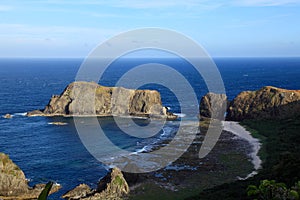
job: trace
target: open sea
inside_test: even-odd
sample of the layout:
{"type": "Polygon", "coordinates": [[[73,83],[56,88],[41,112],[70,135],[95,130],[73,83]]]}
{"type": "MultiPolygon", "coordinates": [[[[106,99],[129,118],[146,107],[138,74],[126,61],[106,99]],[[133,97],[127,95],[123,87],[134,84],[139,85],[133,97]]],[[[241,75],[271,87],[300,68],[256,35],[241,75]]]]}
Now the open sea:
{"type": "MultiPolygon", "coordinates": [[[[81,142],[75,128],[72,118],[25,117],[26,112],[38,109],[43,109],[53,94],[60,94],[68,84],[75,80],[76,75],[83,59],[17,59],[1,58],[0,63],[0,117],[8,113],[13,114],[13,119],[0,118],[0,151],[9,154],[10,158],[23,170],[31,185],[38,183],[45,183],[51,180],[62,185],[62,189],[57,193],[51,195],[50,199],[57,199],[67,191],[82,183],[86,183],[95,188],[98,180],[107,173],[106,167],[93,157],[85,148],[81,142]],[[54,121],[61,121],[69,124],[63,126],[56,126],[50,123],[54,121]]],[[[267,85],[289,89],[300,89],[300,58],[215,58],[214,60],[221,74],[225,87],[227,95],[230,100],[240,92],[246,90],[256,90],[267,85]]],[[[154,62],[170,66],[183,74],[193,87],[199,102],[202,95],[207,94],[207,89],[201,77],[190,67],[188,63],[180,59],[122,59],[112,64],[100,81],[102,85],[113,86],[122,74],[134,66],[154,62]]],[[[146,151],[156,145],[167,136],[173,137],[176,132],[176,122],[167,123],[162,131],[150,138],[143,139],[124,136],[121,130],[117,129],[111,118],[101,118],[100,121],[112,141],[120,146],[133,152],[146,151]]],[[[169,107],[171,112],[180,113],[182,118],[177,121],[184,120],[188,113],[181,113],[179,104],[174,94],[166,88],[153,84],[147,84],[143,88],[157,89],[161,94],[163,105],[169,107]]],[[[144,119],[135,121],[142,126],[147,124],[144,119]]]]}

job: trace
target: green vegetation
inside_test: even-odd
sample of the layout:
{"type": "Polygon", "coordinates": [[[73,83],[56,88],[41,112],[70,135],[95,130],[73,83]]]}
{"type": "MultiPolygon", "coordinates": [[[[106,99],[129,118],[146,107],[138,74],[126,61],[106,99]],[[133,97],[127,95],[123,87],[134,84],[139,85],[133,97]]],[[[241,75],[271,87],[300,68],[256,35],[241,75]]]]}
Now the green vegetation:
{"type": "Polygon", "coordinates": [[[40,194],[38,198],[38,200],[47,200],[47,198],[53,185],[53,181],[52,183],[51,181],[47,183],[45,187],[40,194]]]}
{"type": "Polygon", "coordinates": [[[253,199],[247,195],[247,189],[249,185],[259,185],[261,180],[274,180],[285,183],[287,188],[293,187],[296,182],[300,179],[300,116],[291,119],[279,120],[246,120],[240,123],[252,132],[254,137],[261,139],[263,145],[259,154],[263,161],[263,167],[259,172],[259,174],[247,180],[224,184],[202,192],[195,196],[187,199],[224,199],[222,200],[231,199],[253,199]]]}
{"type": "Polygon", "coordinates": [[[270,180],[263,180],[258,187],[254,185],[249,185],[247,189],[247,195],[257,197],[254,199],[265,200],[270,200],[277,199],[282,200],[280,199],[291,200],[297,200],[299,199],[300,191],[300,181],[299,181],[291,188],[287,188],[285,184],[283,183],[278,183],[274,180],[268,181],[270,180]]]}
{"type": "Polygon", "coordinates": [[[125,183],[124,182],[123,180],[120,176],[116,176],[113,183],[118,185],[121,186],[125,183]]]}

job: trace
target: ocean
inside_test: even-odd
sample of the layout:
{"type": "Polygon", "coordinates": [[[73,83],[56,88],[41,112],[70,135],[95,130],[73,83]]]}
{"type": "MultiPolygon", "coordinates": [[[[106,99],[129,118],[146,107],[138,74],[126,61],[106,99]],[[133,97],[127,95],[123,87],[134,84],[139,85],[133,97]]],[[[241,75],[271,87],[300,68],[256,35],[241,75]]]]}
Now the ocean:
{"type": "MultiPolygon", "coordinates": [[[[9,113],[13,115],[12,119],[0,118],[0,151],[9,154],[10,158],[23,170],[31,185],[51,180],[64,186],[59,192],[52,195],[50,199],[57,199],[67,191],[82,183],[86,183],[95,188],[98,180],[106,174],[107,167],[102,164],[91,155],[82,144],[76,131],[72,118],[25,117],[27,111],[44,108],[53,94],[60,94],[68,84],[75,80],[76,74],[81,64],[83,59],[30,58],[26,59],[18,58],[0,58],[0,116],[9,113]],[[50,123],[54,121],[61,121],[69,123],[64,126],[56,126],[50,123]]],[[[231,100],[240,92],[246,90],[256,90],[267,85],[289,89],[300,89],[300,58],[213,58],[221,74],[225,87],[227,96],[231,100]]],[[[122,74],[134,66],[154,62],[171,66],[185,76],[196,92],[198,101],[207,92],[207,88],[201,76],[197,75],[187,62],[181,59],[122,59],[112,65],[101,79],[100,84],[113,87],[122,74]]],[[[125,149],[135,152],[147,151],[157,145],[166,137],[173,137],[176,132],[176,123],[167,123],[163,130],[153,137],[144,139],[129,137],[116,127],[111,118],[101,118],[100,121],[112,141],[125,149]]],[[[163,105],[169,107],[171,112],[180,113],[182,117],[178,121],[185,119],[189,113],[181,113],[181,108],[174,94],[167,88],[154,84],[148,84],[141,88],[157,89],[161,94],[163,105]]],[[[140,126],[147,125],[145,120],[135,120],[140,126]]]]}

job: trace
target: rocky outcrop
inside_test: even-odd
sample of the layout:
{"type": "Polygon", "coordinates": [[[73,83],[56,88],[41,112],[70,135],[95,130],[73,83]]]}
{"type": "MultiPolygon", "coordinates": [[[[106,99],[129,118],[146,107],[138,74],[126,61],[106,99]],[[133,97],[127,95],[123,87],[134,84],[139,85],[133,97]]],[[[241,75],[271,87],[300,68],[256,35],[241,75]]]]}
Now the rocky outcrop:
{"type": "Polygon", "coordinates": [[[12,115],[10,114],[6,114],[2,117],[8,119],[12,118],[12,115]]]}
{"type": "MultiPolygon", "coordinates": [[[[6,154],[2,153],[0,153],[0,199],[20,199],[18,200],[27,199],[36,199],[44,188],[46,184],[38,184],[36,185],[32,188],[28,186],[27,181],[23,172],[6,154]]],[[[50,193],[54,193],[60,189],[60,186],[56,185],[54,185],[50,193]]]]}
{"type": "Polygon", "coordinates": [[[206,95],[201,98],[200,105],[200,119],[207,118],[209,118],[220,119],[220,120],[224,119],[225,114],[227,107],[227,96],[224,94],[207,93],[206,95]]]}
{"type": "Polygon", "coordinates": [[[78,200],[76,199],[85,200],[97,200],[101,199],[110,200],[115,200],[120,199],[129,193],[129,187],[126,181],[123,176],[122,172],[117,168],[112,168],[108,174],[103,178],[102,178],[98,184],[98,188],[94,190],[90,189],[90,187],[85,184],[81,184],[72,190],[63,195],[62,198],[64,198],[70,200],[78,200]]]}
{"type": "Polygon", "coordinates": [[[73,189],[69,191],[62,196],[62,198],[66,199],[73,200],[84,198],[90,196],[91,196],[96,192],[92,190],[88,185],[84,184],[81,184],[79,185],[73,189]]]}
{"type": "Polygon", "coordinates": [[[281,119],[293,117],[299,115],[300,105],[300,90],[289,90],[268,86],[256,91],[246,91],[242,92],[231,102],[229,107],[227,111],[227,119],[229,120],[240,121],[246,119],[281,119]]]}
{"type": "Polygon", "coordinates": [[[38,110],[26,113],[29,116],[71,116],[78,115],[82,116],[86,115],[109,116],[115,115],[118,116],[129,116],[158,117],[174,119],[176,116],[168,112],[166,108],[162,106],[161,98],[159,92],[154,90],[136,90],[119,87],[105,87],[93,82],[73,82],[67,86],[61,95],[53,95],[45,109],[40,111],[38,110]]]}

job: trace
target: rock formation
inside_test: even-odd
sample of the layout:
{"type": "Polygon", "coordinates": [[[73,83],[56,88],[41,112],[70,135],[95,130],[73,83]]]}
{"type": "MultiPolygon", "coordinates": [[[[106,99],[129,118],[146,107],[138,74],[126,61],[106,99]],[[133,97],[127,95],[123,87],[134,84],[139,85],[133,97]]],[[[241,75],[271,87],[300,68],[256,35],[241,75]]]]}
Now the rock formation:
{"type": "Polygon", "coordinates": [[[70,200],[80,199],[81,200],[99,200],[97,199],[113,200],[122,199],[123,196],[128,194],[129,192],[129,187],[126,181],[123,176],[122,172],[117,168],[114,168],[110,170],[110,171],[105,177],[101,179],[99,183],[97,189],[93,190],[89,189],[91,188],[85,184],[81,184],[72,190],[63,195],[62,198],[64,198],[70,200]]]}
{"type": "MultiPolygon", "coordinates": [[[[2,153],[0,153],[0,199],[12,199],[10,200],[17,199],[21,200],[24,199],[37,199],[40,193],[44,188],[46,184],[38,184],[31,188],[28,186],[27,181],[23,172],[6,154],[2,153]]],[[[60,186],[56,185],[54,185],[50,193],[54,193],[60,189],[60,186]]]]}
{"type": "Polygon", "coordinates": [[[6,114],[2,117],[8,119],[12,118],[12,115],[10,114],[6,114]]]}
{"type": "Polygon", "coordinates": [[[53,95],[45,109],[40,111],[38,110],[26,113],[29,116],[70,116],[79,115],[81,116],[86,115],[109,116],[115,115],[118,116],[137,116],[152,117],[175,119],[176,116],[168,112],[166,108],[162,106],[161,98],[159,92],[154,90],[136,90],[119,87],[105,87],[93,82],[73,82],[67,86],[61,95],[53,95]]]}
{"type": "Polygon", "coordinates": [[[211,118],[220,119],[220,120],[224,119],[225,114],[227,106],[227,96],[224,94],[207,93],[206,95],[201,98],[200,105],[200,119],[207,118],[211,118]]]}
{"type": "Polygon", "coordinates": [[[234,99],[231,103],[227,111],[227,119],[229,120],[240,121],[246,119],[282,119],[291,117],[299,115],[300,107],[300,90],[289,90],[277,88],[275,87],[267,86],[255,91],[246,91],[242,92],[238,95],[234,99]]]}

